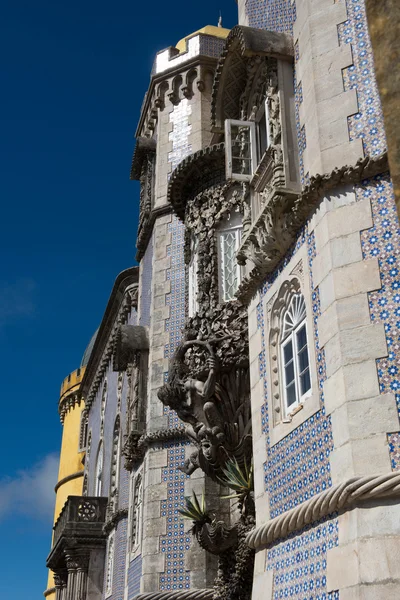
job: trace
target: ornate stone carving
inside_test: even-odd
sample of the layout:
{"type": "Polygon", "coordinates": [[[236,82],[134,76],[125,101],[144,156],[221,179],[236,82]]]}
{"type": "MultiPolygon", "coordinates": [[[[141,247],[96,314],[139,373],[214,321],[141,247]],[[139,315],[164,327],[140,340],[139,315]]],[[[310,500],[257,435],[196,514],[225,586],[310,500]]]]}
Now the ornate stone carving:
{"type": "Polygon", "coordinates": [[[250,391],[249,384],[246,311],[236,300],[221,304],[219,297],[219,261],[216,240],[216,230],[221,222],[235,212],[245,213],[246,191],[239,182],[219,183],[203,190],[194,197],[186,199],[185,210],[185,262],[190,262],[190,240],[193,235],[197,242],[198,261],[197,289],[198,313],[187,321],[183,334],[183,341],[177,349],[170,366],[168,381],[159,391],[158,396],[163,403],[176,411],[180,419],[187,424],[186,433],[197,448],[183,466],[184,473],[190,474],[199,467],[216,481],[227,459],[235,457],[241,465],[246,459],[250,465],[251,447],[250,391]]]}
{"type": "Polygon", "coordinates": [[[187,439],[186,430],[183,428],[173,428],[175,429],[160,430],[146,434],[138,431],[131,431],[127,437],[122,452],[125,458],[125,467],[128,471],[132,471],[137,464],[143,460],[146,449],[153,444],[159,444],[172,440],[187,439]]]}

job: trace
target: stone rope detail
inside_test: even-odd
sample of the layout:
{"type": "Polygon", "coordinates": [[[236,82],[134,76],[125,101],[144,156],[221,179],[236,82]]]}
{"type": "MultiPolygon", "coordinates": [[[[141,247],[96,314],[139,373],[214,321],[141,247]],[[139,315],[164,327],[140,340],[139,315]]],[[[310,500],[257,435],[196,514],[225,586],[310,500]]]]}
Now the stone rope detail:
{"type": "Polygon", "coordinates": [[[211,600],[213,595],[213,589],[206,589],[192,590],[188,589],[186,590],[177,590],[153,592],[147,593],[139,594],[133,597],[133,600],[211,600]]]}
{"type": "Polygon", "coordinates": [[[400,473],[389,473],[385,475],[358,477],[354,477],[325,491],[294,508],[258,527],[249,533],[246,539],[247,544],[252,548],[257,550],[266,545],[293,532],[301,529],[305,526],[331,514],[337,511],[350,508],[359,501],[368,500],[378,497],[400,495],[400,473]]]}

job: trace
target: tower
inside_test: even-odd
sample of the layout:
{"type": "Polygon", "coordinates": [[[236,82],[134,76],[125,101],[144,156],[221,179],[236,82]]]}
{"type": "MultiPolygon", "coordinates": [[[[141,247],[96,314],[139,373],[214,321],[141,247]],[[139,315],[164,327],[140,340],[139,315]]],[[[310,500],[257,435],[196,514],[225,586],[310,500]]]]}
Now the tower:
{"type": "MultiPolygon", "coordinates": [[[[68,496],[81,496],[83,487],[84,465],[84,460],[87,441],[87,415],[81,395],[80,388],[86,367],[94,342],[96,334],[94,334],[83,356],[80,367],[68,375],[62,382],[58,407],[62,428],[62,438],[59,463],[58,479],[55,488],[56,497],[54,515],[54,524],[56,523],[68,496]]],[[[48,583],[44,596],[51,600],[55,600],[56,596],[55,582],[53,573],[49,571],[48,583]]]]}

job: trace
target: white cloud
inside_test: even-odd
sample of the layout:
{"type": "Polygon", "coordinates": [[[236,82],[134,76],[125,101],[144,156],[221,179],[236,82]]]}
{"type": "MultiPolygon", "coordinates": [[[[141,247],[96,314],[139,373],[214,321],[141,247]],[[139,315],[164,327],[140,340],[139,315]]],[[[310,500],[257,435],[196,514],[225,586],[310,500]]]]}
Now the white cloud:
{"type": "Polygon", "coordinates": [[[34,293],[36,289],[36,284],[31,278],[19,278],[12,282],[0,281],[0,326],[15,318],[25,316],[30,316],[35,312],[34,297],[34,293]]]}
{"type": "Polygon", "coordinates": [[[50,454],[43,459],[28,470],[21,470],[13,477],[9,477],[0,479],[0,521],[12,516],[21,515],[40,520],[51,520],[53,516],[55,500],[54,487],[57,481],[59,458],[57,454],[50,454]]]}

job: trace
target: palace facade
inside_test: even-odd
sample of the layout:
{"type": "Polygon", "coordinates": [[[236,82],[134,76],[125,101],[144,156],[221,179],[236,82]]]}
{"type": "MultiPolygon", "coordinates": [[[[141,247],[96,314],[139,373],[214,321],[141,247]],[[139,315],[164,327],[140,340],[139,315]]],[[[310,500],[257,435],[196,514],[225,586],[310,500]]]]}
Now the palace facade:
{"type": "Polygon", "coordinates": [[[52,546],[46,563],[51,572],[45,597],[57,600],[275,600],[286,598],[302,600],[394,600],[400,594],[400,568],[396,550],[400,543],[400,387],[399,364],[400,290],[398,221],[387,159],[385,133],[363,0],[238,0],[239,24],[231,30],[207,25],[156,56],[138,124],[130,178],[140,181],[137,264],[117,275],[101,324],[89,345],[80,368],[64,381],[59,406],[64,429],[52,546]]]}

